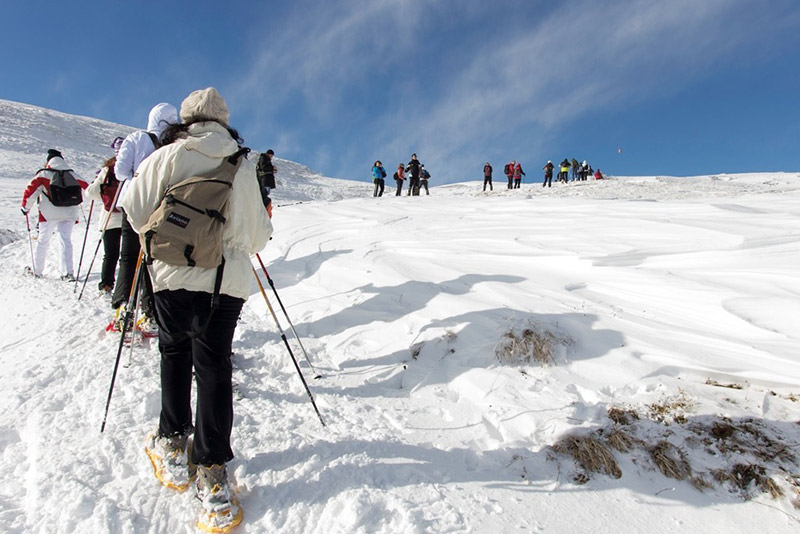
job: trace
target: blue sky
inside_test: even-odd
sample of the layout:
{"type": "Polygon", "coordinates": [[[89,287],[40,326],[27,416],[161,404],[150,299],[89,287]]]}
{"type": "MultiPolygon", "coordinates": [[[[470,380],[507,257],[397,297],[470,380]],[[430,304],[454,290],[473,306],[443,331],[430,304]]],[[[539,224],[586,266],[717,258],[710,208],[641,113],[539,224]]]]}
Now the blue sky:
{"type": "Polygon", "coordinates": [[[547,159],[578,158],[617,175],[695,175],[727,172],[800,171],[800,2],[793,0],[582,0],[568,1],[402,0],[186,1],[27,2],[3,2],[3,22],[0,34],[0,97],[144,128],[149,108],[160,100],[179,104],[192,89],[218,87],[231,109],[231,123],[255,150],[274,149],[278,156],[301,162],[326,175],[367,180],[373,160],[380,158],[389,169],[416,152],[437,183],[480,179],[484,162],[490,161],[499,175],[506,160],[521,160],[531,180],[540,181],[540,169],[547,159]]]}

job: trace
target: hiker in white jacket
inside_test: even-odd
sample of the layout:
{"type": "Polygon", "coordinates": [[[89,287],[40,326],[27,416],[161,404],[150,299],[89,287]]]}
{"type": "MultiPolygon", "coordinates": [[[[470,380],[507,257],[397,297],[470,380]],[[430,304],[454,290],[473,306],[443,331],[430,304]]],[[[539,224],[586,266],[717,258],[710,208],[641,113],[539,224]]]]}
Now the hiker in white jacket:
{"type": "MultiPolygon", "coordinates": [[[[197,467],[197,490],[206,512],[215,515],[221,506],[227,509],[237,523],[242,517],[229,488],[225,466],[233,457],[230,441],[233,419],[231,350],[233,336],[240,312],[251,291],[253,280],[251,256],[264,248],[272,232],[272,227],[260,194],[255,166],[242,156],[231,189],[222,237],[224,267],[218,306],[212,310],[211,303],[217,272],[216,268],[171,265],[155,259],[150,267],[154,290],[161,356],[162,403],[158,430],[148,441],[146,448],[160,482],[170,487],[187,487],[190,482],[187,460],[197,467]],[[193,368],[196,376],[197,399],[194,426],[192,422],[191,389],[193,368]],[[186,458],[187,442],[194,427],[191,458],[186,458]]],[[[165,144],[142,164],[123,202],[123,208],[134,228],[141,231],[160,204],[168,187],[191,176],[218,169],[225,158],[239,151],[238,134],[228,128],[229,113],[225,102],[214,88],[192,92],[182,103],[180,114],[183,123],[167,129],[163,136],[165,144]]]]}
{"type": "MultiPolygon", "coordinates": [[[[166,103],[159,103],[150,110],[147,131],[135,131],[126,137],[119,150],[114,168],[115,175],[120,182],[121,190],[116,205],[121,205],[139,167],[142,162],[155,151],[160,143],[160,137],[167,126],[178,123],[178,111],[173,105],[166,103]]],[[[124,307],[129,298],[140,248],[138,237],[123,212],[121,227],[121,242],[119,258],[119,270],[112,294],[111,305],[115,312],[113,326],[121,330],[121,318],[124,314],[124,307]]],[[[154,329],[152,301],[152,291],[149,276],[146,276],[144,286],[141,291],[142,329],[154,329]]]]}

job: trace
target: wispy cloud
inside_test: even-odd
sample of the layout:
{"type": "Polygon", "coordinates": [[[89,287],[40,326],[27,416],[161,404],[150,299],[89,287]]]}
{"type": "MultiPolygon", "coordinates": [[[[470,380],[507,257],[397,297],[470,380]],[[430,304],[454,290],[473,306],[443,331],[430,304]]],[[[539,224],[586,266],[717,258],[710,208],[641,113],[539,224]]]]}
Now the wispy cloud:
{"type": "Polygon", "coordinates": [[[720,67],[751,56],[779,26],[797,28],[797,16],[791,17],[791,2],[762,3],[743,0],[600,1],[580,0],[564,2],[555,7],[550,2],[493,3],[442,1],[354,0],[345,2],[302,2],[282,20],[281,30],[256,41],[259,48],[249,68],[235,84],[235,97],[247,102],[260,128],[287,116],[302,117],[302,124],[278,123],[274,127],[289,131],[287,139],[297,139],[310,128],[350,134],[346,137],[333,135],[324,141],[325,163],[336,153],[366,161],[421,152],[430,166],[449,169],[460,179],[475,165],[465,154],[485,161],[489,146],[502,158],[500,146],[507,144],[508,151],[537,151],[536,141],[555,136],[566,125],[579,122],[584,115],[658,97],[683,88],[720,67]]]}

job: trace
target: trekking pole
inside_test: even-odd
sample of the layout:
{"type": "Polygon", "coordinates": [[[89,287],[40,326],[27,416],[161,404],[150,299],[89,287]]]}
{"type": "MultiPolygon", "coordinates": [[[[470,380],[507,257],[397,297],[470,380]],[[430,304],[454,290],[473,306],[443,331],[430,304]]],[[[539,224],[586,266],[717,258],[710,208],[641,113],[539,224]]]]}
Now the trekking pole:
{"type": "Polygon", "coordinates": [[[133,318],[129,351],[129,357],[127,363],[122,366],[128,368],[132,365],[133,348],[137,329],[137,325],[141,304],[140,292],[139,289],[143,280],[145,275],[144,270],[147,268],[143,261],[143,254],[140,250],[140,258],[138,262],[135,286],[136,286],[136,289],[132,291],[129,297],[130,306],[133,310],[133,318]]]}
{"type": "Polygon", "coordinates": [[[33,249],[32,242],[31,230],[29,221],[28,212],[25,212],[26,223],[29,240],[30,251],[31,255],[32,265],[31,267],[33,272],[35,273],[35,262],[33,249]]]}
{"type": "Polygon", "coordinates": [[[273,281],[270,276],[265,266],[258,253],[256,253],[256,257],[266,278],[274,293],[287,321],[288,322],[295,337],[304,354],[304,357],[314,373],[316,373],[316,371],[297,333],[279,296],[273,281]]]}
{"type": "Polygon", "coordinates": [[[84,280],[81,291],[77,299],[80,300],[85,289],[92,267],[97,255],[113,211],[115,209],[121,188],[122,187],[117,188],[111,210],[108,211],[106,217],[103,227],[101,231],[101,235],[99,239],[93,256],[87,271],[85,280],[84,280]]]}
{"type": "Polygon", "coordinates": [[[93,211],[94,200],[92,200],[90,204],[89,214],[87,220],[83,243],[81,250],[77,272],[75,279],[75,284],[74,288],[73,293],[77,292],[78,281],[80,277],[81,268],[87,239],[88,237],[88,233],[93,211]]]}
{"type": "MultiPolygon", "coordinates": [[[[113,372],[108,394],[104,415],[101,427],[102,434],[106,425],[111,400],[123,348],[125,336],[129,324],[135,327],[132,322],[132,311],[127,309],[123,318],[123,323],[113,372]]],[[[135,294],[136,289],[138,289],[139,282],[142,275],[140,270],[142,261],[142,254],[140,252],[134,277],[131,294],[135,294]]]]}
{"type": "Polygon", "coordinates": [[[302,382],[306,392],[319,419],[323,427],[326,426],[307,383],[296,359],[291,349],[285,334],[281,327],[277,317],[267,297],[266,293],[256,270],[251,266],[252,269],[261,293],[273,318],[280,333],[282,339],[292,360],[296,370],[302,382]]]}

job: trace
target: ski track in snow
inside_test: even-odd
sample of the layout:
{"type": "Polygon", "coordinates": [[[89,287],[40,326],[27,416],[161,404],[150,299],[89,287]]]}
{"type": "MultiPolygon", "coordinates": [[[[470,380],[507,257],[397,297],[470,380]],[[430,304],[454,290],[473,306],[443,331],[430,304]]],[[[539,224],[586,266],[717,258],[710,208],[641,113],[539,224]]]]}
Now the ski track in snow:
{"type": "MultiPolygon", "coordinates": [[[[503,532],[686,532],[795,532],[800,518],[790,495],[774,501],[762,495],[747,502],[721,488],[700,493],[688,483],[669,479],[645,463],[620,455],[623,478],[596,477],[578,486],[548,448],[567,432],[593,429],[608,423],[608,407],[642,407],[680,394],[692,400],[689,417],[764,418],[795,450],[800,440],[800,405],[791,399],[800,393],[797,260],[800,249],[800,174],[781,173],[684,178],[630,177],[541,188],[538,184],[483,194],[480,181],[431,188],[431,197],[371,199],[371,183],[332,181],[281,159],[273,239],[261,255],[320,378],[309,367],[267,283],[265,289],[328,426],[321,427],[255,282],[234,339],[234,460],[230,465],[246,516],[240,532],[354,533],[503,532]],[[562,338],[550,365],[500,365],[495,355],[507,331],[530,327],[544,328],[562,338]],[[707,380],[741,384],[739,391],[706,384],[707,380]]],[[[73,145],[86,169],[102,160],[105,138],[124,127],[0,101],[0,112],[13,119],[0,130],[0,259],[3,335],[0,341],[0,441],[1,449],[0,520],[6,533],[48,532],[192,532],[197,505],[192,493],[176,494],[158,486],[143,450],[145,436],[156,427],[160,406],[159,361],[156,339],[134,345],[132,366],[119,369],[105,434],[99,432],[118,343],[117,336],[102,331],[111,314],[108,298],[96,296],[99,257],[80,303],[72,285],[58,281],[54,241],[43,280],[20,275],[31,259],[27,233],[18,210],[20,196],[44,143],[59,146],[65,134],[93,140],[73,145]],[[31,116],[49,126],[43,139],[19,141],[31,116]]],[[[91,253],[99,233],[93,227],[86,250],[91,253]]],[[[77,260],[83,232],[73,232],[77,260]]],[[[704,463],[698,451],[688,451],[693,462],[704,463]]]]}

